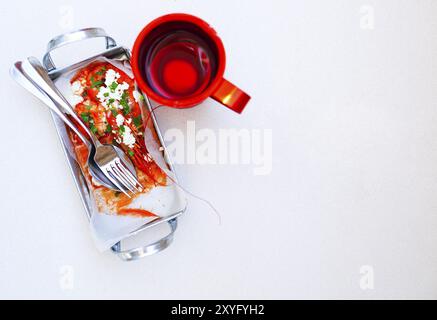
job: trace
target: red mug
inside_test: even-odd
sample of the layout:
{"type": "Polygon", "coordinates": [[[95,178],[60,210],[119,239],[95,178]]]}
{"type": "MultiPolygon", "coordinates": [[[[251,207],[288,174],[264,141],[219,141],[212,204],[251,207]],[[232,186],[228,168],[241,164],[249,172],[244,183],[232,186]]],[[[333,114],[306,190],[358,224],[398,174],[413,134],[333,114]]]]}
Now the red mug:
{"type": "Polygon", "coordinates": [[[206,22],[194,16],[186,14],[168,14],[154,20],[144,27],[136,39],[133,47],[131,63],[133,72],[140,89],[147,95],[159,104],[177,108],[188,108],[199,104],[210,97],[236,112],[241,113],[251,97],[228,81],[223,78],[226,60],[224,46],[217,34],[206,22]]]}

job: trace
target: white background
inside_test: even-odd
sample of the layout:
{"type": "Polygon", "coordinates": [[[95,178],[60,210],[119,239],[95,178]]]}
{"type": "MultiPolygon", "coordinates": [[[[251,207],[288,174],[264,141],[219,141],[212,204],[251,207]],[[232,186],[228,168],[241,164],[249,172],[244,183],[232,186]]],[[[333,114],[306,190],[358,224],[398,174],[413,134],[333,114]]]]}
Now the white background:
{"type": "Polygon", "coordinates": [[[0,21],[2,33],[1,68],[1,167],[0,298],[9,298],[296,298],[437,298],[437,63],[437,1],[333,1],[106,1],[1,1],[0,21]],[[249,92],[253,98],[243,115],[239,116],[210,100],[196,108],[182,111],[167,109],[158,113],[163,131],[175,127],[185,131],[186,120],[195,120],[197,128],[273,129],[273,169],[270,175],[254,176],[253,165],[178,165],[177,169],[182,183],[193,192],[212,201],[222,215],[222,226],[204,203],[190,198],[187,214],[181,219],[174,243],[164,252],[133,263],[123,263],[110,253],[100,253],[95,249],[82,207],[49,114],[45,107],[11,80],[7,72],[13,62],[31,55],[41,58],[49,38],[71,29],[93,26],[102,26],[121,44],[131,47],[138,32],[151,19],[170,12],[186,12],[200,16],[214,27],[223,39],[228,57],[226,77],[249,92]],[[360,28],[362,5],[372,5],[375,16],[374,30],[360,28]],[[367,265],[374,269],[374,289],[362,290],[360,268],[367,265]],[[62,286],[66,270],[73,271],[73,287],[62,286]],[[73,21],[66,19],[66,12],[73,10],[73,21]]]}

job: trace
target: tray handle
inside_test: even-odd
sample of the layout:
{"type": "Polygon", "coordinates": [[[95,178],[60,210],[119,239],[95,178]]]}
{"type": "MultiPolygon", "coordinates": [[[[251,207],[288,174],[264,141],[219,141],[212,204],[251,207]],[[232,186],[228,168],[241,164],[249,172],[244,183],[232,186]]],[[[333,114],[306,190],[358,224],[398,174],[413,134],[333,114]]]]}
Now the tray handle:
{"type": "Polygon", "coordinates": [[[134,248],[132,249],[122,250],[121,245],[121,241],[114,245],[111,249],[114,253],[118,255],[119,258],[125,261],[129,261],[136,260],[141,258],[161,251],[168,247],[172,243],[173,239],[174,232],[176,231],[177,225],[177,218],[167,221],[170,227],[170,233],[166,236],[159,240],[151,244],[146,245],[141,247],[134,248]]]}
{"type": "Polygon", "coordinates": [[[54,50],[61,47],[71,43],[77,42],[82,40],[96,38],[100,37],[104,37],[106,41],[106,49],[108,49],[117,46],[116,41],[112,37],[108,36],[104,29],[100,28],[86,28],[78,30],[68,33],[62,34],[54,38],[48,43],[47,50],[43,58],[44,65],[48,71],[52,71],[56,68],[54,64],[50,53],[54,50]]]}

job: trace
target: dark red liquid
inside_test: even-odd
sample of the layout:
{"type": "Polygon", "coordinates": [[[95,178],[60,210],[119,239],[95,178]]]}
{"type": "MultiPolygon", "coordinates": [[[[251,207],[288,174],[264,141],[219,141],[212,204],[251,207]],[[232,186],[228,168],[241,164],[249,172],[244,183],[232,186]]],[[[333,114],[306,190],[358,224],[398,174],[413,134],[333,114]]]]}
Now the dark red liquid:
{"type": "Polygon", "coordinates": [[[192,32],[183,30],[179,30],[159,38],[150,47],[145,58],[145,73],[149,86],[158,94],[165,98],[172,99],[188,98],[196,95],[202,92],[209,84],[215,75],[216,69],[216,57],[206,41],[205,41],[198,35],[192,32]]]}

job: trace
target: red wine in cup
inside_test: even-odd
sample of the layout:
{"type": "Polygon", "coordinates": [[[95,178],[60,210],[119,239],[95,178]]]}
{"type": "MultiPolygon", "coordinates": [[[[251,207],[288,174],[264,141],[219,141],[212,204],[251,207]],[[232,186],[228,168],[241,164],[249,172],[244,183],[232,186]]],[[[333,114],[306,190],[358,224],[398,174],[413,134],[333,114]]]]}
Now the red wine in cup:
{"type": "Polygon", "coordinates": [[[149,86],[158,94],[169,99],[175,99],[188,98],[202,92],[209,84],[215,75],[216,69],[216,58],[208,43],[197,34],[189,31],[178,30],[159,38],[150,46],[145,59],[145,72],[149,86]]]}

